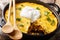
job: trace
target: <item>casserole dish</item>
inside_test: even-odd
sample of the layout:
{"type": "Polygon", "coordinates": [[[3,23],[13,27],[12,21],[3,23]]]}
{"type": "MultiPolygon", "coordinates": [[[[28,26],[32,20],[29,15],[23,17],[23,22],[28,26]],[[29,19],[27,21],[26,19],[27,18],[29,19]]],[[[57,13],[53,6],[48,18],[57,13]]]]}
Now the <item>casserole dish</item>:
{"type": "MultiPolygon", "coordinates": [[[[52,11],[53,15],[57,18],[58,22],[56,30],[53,31],[54,31],[46,35],[43,34],[40,34],[40,35],[30,35],[30,34],[25,34],[25,33],[23,33],[23,40],[25,37],[26,39],[33,39],[33,40],[42,39],[44,40],[46,37],[48,40],[50,37],[53,36],[56,32],[58,30],[60,24],[60,21],[59,20],[60,20],[59,18],[58,12],[59,13],[59,7],[56,5],[52,3],[44,3],[40,1],[37,1],[37,0],[16,0],[16,5],[17,3],[22,3],[22,2],[30,2],[30,3],[36,3],[36,4],[39,4],[44,6],[47,7],[50,11],[52,11]],[[54,10],[52,7],[54,7],[54,6],[57,7],[58,11],[54,10]],[[52,6],[50,7],[50,6],[52,6]]],[[[5,23],[4,24],[6,23],[6,19],[5,19],[5,12],[6,12],[6,10],[8,9],[9,6],[9,4],[6,5],[3,11],[2,17],[3,16],[3,18],[2,21],[4,21],[5,23]]]]}

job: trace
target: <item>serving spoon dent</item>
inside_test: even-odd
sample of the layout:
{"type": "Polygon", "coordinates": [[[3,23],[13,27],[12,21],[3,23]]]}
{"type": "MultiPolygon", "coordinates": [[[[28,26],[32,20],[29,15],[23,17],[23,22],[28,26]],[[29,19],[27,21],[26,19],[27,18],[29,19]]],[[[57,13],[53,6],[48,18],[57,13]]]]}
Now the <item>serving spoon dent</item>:
{"type": "Polygon", "coordinates": [[[2,31],[5,33],[11,33],[13,31],[12,24],[10,22],[10,10],[12,1],[10,1],[9,5],[10,3],[9,8],[8,16],[7,23],[2,27],[2,31]]]}

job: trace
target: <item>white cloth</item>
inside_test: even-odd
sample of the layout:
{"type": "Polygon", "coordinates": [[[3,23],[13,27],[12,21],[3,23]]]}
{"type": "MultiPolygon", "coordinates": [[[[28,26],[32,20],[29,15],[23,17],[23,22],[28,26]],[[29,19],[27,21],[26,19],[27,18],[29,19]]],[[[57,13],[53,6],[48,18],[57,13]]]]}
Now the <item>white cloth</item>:
{"type": "Polygon", "coordinates": [[[9,0],[0,0],[0,8],[3,10],[6,4],[9,3],[9,0]]]}
{"type": "MultiPolygon", "coordinates": [[[[9,3],[9,0],[0,0],[0,9],[3,10],[5,6],[9,3]]],[[[2,29],[0,26],[0,34],[3,34],[1,29],[2,29]]],[[[0,18],[0,25],[1,23],[1,16],[0,18]]]]}

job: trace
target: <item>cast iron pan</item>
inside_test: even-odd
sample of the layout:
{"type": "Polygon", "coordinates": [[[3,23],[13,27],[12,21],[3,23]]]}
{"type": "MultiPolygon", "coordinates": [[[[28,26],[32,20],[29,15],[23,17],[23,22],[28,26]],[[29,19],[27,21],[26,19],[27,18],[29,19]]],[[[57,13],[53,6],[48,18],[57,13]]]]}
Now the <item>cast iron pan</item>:
{"type": "MultiPolygon", "coordinates": [[[[27,2],[34,3],[42,5],[46,7],[53,12],[53,13],[58,20],[58,22],[56,30],[51,33],[46,35],[42,34],[38,35],[31,35],[23,33],[23,38],[21,39],[29,39],[32,40],[30,39],[36,40],[40,39],[43,40],[47,38],[48,39],[56,33],[59,27],[60,22],[59,19],[60,21],[59,17],[58,12],[59,14],[59,8],[56,4],[50,3],[44,3],[40,1],[32,0],[16,0],[16,5],[18,3],[27,2]],[[58,10],[56,10],[52,7],[54,7],[58,10]]],[[[3,15],[2,22],[4,21],[4,25],[6,23],[5,19],[4,16],[5,18],[5,13],[8,8],[9,8],[9,4],[7,4],[4,9],[3,12],[2,17],[3,15]]]]}

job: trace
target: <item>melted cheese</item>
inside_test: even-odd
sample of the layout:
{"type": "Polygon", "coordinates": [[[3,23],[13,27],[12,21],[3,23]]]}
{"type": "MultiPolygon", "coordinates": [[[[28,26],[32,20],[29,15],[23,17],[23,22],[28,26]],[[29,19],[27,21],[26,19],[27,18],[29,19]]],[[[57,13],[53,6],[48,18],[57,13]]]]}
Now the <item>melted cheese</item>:
{"type": "MultiPolygon", "coordinates": [[[[57,23],[58,23],[57,19],[49,9],[44,6],[39,4],[35,4],[35,3],[29,3],[30,2],[18,3],[18,4],[16,4],[16,18],[20,18],[20,21],[18,21],[16,20],[17,27],[23,32],[26,33],[28,32],[28,29],[30,25],[30,23],[31,22],[30,19],[23,17],[20,16],[20,13],[21,13],[22,9],[25,8],[26,6],[28,6],[33,8],[39,10],[39,11],[41,15],[40,15],[41,17],[40,17],[36,21],[35,25],[41,25],[42,27],[45,30],[45,32],[50,33],[53,32],[54,30],[56,30],[57,27],[57,23]],[[20,26],[21,24],[24,25],[23,27],[22,26],[20,26]],[[53,21],[53,20],[55,20],[53,21]],[[53,23],[55,23],[53,24],[53,23]],[[51,25],[52,24],[52,25],[51,25]]],[[[13,16],[12,15],[10,16],[10,20],[13,26],[13,16]]],[[[5,17],[7,21],[7,14],[8,14],[8,10],[5,12],[5,17]]],[[[12,11],[12,8],[11,8],[11,11],[12,11]]],[[[12,13],[11,13],[12,14],[12,13]]],[[[30,14],[29,14],[30,15],[30,14]]]]}

